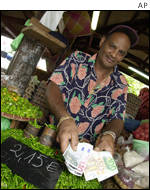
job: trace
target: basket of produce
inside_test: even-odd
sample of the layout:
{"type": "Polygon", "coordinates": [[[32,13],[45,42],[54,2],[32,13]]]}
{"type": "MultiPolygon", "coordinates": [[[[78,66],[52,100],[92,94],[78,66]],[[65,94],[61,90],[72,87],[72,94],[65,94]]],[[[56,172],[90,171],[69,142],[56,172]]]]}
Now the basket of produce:
{"type": "Polygon", "coordinates": [[[127,102],[126,109],[126,113],[129,114],[134,118],[135,118],[139,108],[140,108],[141,103],[141,99],[137,96],[132,93],[128,93],[127,96],[127,102]]]}
{"type": "Polygon", "coordinates": [[[39,107],[31,104],[28,99],[24,98],[20,96],[16,93],[8,90],[8,89],[4,87],[2,88],[1,89],[1,116],[11,119],[21,121],[28,121],[32,120],[37,119],[37,120],[42,118],[43,114],[39,107]]]}

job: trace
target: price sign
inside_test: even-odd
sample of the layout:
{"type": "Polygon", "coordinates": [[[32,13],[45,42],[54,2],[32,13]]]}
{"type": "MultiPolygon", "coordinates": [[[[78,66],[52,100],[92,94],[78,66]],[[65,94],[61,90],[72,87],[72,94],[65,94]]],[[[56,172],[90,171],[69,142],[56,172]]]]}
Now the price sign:
{"type": "Polygon", "coordinates": [[[25,180],[34,185],[42,189],[54,189],[54,188],[61,173],[63,169],[63,165],[57,160],[43,154],[38,151],[34,150],[26,145],[18,141],[11,137],[10,137],[6,139],[6,141],[1,144],[1,162],[5,164],[11,169],[13,173],[15,173],[20,176],[25,180]]]}

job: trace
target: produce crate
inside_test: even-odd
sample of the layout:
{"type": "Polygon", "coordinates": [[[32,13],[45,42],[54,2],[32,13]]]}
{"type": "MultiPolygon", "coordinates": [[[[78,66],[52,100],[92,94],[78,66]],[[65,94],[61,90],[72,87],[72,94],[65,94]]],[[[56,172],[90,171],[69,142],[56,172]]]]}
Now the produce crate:
{"type": "Polygon", "coordinates": [[[131,93],[128,93],[127,96],[127,102],[126,109],[126,113],[130,115],[134,118],[135,118],[141,104],[141,99],[137,96],[131,93]]]}

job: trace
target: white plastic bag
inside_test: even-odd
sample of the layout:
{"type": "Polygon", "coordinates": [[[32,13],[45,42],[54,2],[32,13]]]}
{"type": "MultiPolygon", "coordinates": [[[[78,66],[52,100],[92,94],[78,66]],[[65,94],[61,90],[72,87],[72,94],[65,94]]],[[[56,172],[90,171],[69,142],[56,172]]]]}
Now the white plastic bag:
{"type": "Polygon", "coordinates": [[[128,151],[126,152],[125,152],[123,156],[125,167],[133,167],[133,166],[138,164],[144,161],[144,157],[143,157],[134,151],[128,151]]]}
{"type": "Polygon", "coordinates": [[[149,177],[145,176],[144,176],[140,178],[136,181],[135,180],[135,184],[143,188],[148,189],[149,187],[149,177]]]}
{"type": "Polygon", "coordinates": [[[146,162],[143,162],[137,165],[133,168],[132,169],[133,171],[144,176],[149,176],[149,161],[144,161],[146,162]]]}
{"type": "Polygon", "coordinates": [[[56,29],[63,15],[63,13],[66,11],[46,11],[46,12],[42,17],[40,20],[40,23],[47,27],[48,28],[52,31],[56,31],[56,29]]]}
{"type": "Polygon", "coordinates": [[[131,133],[127,140],[125,140],[123,136],[120,136],[117,141],[117,144],[121,145],[125,145],[132,144],[133,140],[133,135],[131,133]]]}

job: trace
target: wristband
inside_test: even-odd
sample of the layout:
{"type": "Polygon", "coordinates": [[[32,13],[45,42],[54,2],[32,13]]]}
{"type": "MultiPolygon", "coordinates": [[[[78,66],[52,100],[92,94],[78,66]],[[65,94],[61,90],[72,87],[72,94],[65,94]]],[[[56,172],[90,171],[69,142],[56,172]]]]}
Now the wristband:
{"type": "Polygon", "coordinates": [[[111,135],[113,138],[115,142],[116,136],[116,134],[112,131],[108,130],[110,131],[105,131],[102,135],[102,136],[107,135],[111,135]]]}
{"type": "Polygon", "coordinates": [[[68,119],[72,119],[74,121],[73,117],[69,116],[64,116],[66,117],[61,117],[57,125],[57,130],[58,128],[62,122],[68,119]]]}

